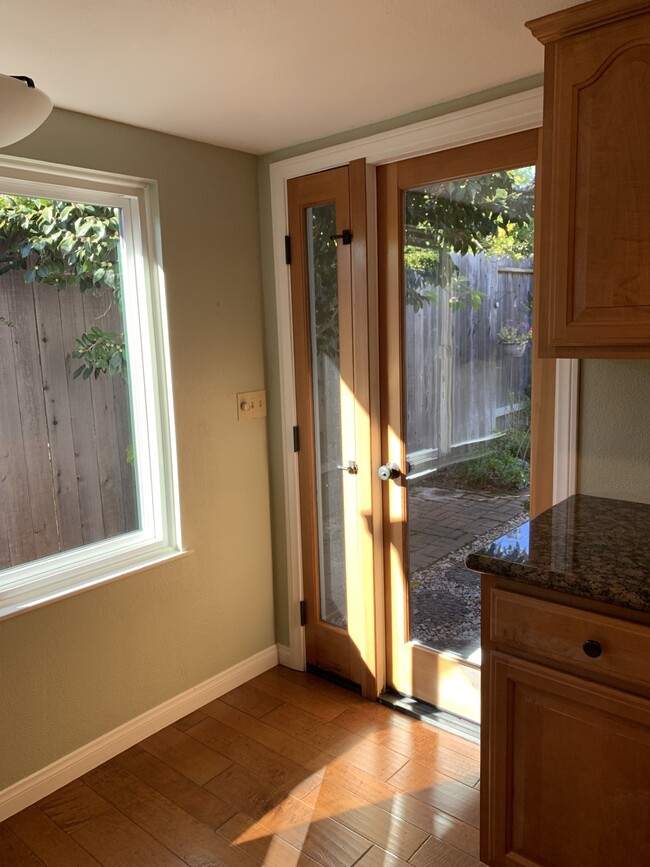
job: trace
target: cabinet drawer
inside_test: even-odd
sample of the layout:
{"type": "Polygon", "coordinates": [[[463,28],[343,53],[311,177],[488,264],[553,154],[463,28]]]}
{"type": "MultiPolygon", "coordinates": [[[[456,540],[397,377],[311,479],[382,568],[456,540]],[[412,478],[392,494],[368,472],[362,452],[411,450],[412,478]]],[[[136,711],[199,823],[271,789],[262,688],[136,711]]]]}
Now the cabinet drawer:
{"type": "Polygon", "coordinates": [[[630,681],[650,684],[650,627],[591,612],[584,611],[498,589],[491,589],[490,641],[501,648],[519,650],[546,660],[569,663],[593,674],[611,675],[630,681]],[[590,656],[588,651],[598,655],[590,656]]]}

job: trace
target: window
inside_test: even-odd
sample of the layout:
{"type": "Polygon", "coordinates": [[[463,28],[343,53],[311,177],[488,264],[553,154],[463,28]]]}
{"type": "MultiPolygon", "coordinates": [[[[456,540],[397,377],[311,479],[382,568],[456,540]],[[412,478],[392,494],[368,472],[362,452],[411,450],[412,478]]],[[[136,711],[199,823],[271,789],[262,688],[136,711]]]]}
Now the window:
{"type": "Polygon", "coordinates": [[[180,553],[180,533],[163,281],[155,225],[155,185],[150,182],[1,158],[0,163],[0,553],[0,616],[5,616],[91,586],[180,553]]]}

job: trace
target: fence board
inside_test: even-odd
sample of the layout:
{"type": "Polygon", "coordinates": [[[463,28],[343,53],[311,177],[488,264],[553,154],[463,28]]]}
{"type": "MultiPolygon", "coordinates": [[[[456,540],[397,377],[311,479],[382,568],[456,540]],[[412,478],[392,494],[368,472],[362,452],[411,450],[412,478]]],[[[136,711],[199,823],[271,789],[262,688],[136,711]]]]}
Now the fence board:
{"type": "Polygon", "coordinates": [[[7,503],[0,503],[0,568],[6,568],[11,565],[11,554],[9,544],[9,535],[7,527],[7,503]]]}
{"type": "Polygon", "coordinates": [[[68,393],[78,495],[80,508],[81,528],[83,543],[88,544],[105,538],[100,479],[97,458],[97,446],[92,411],[91,382],[72,378],[81,361],[70,356],[76,340],[86,329],[82,294],[76,291],[68,291],[60,296],[64,345],[66,349],[66,377],[68,385],[68,393]]]}
{"type": "Polygon", "coordinates": [[[407,402],[407,452],[415,472],[425,466],[442,465],[456,459],[466,448],[464,444],[484,442],[502,429],[516,399],[527,394],[531,368],[530,348],[521,359],[505,355],[496,335],[503,325],[510,322],[530,324],[532,291],[532,263],[528,260],[515,261],[478,255],[454,256],[459,277],[468,280],[472,289],[484,294],[479,310],[475,312],[468,305],[452,312],[445,298],[424,305],[419,311],[407,306],[405,321],[405,354],[407,402]]]}
{"type": "Polygon", "coordinates": [[[22,273],[11,272],[0,277],[0,312],[16,324],[12,329],[0,323],[0,493],[0,569],[123,533],[139,526],[134,468],[126,463],[125,447],[132,441],[130,404],[128,390],[120,379],[102,375],[97,381],[72,378],[80,362],[70,357],[77,337],[97,323],[106,331],[122,331],[121,316],[105,296],[99,298],[72,288],[62,293],[47,285],[25,286],[22,273]]]}
{"type": "MultiPolygon", "coordinates": [[[[120,453],[114,410],[114,395],[112,378],[106,374],[92,381],[91,389],[93,416],[97,446],[97,460],[99,469],[105,537],[109,538],[125,532],[125,516],[122,498],[120,463],[126,457],[120,453]]],[[[110,330],[110,321],[103,317],[107,306],[106,300],[84,293],[83,303],[86,331],[97,325],[106,330],[110,330]]]]}
{"type": "Polygon", "coordinates": [[[59,538],[58,550],[69,550],[83,545],[78,486],[77,481],[65,359],[66,350],[64,346],[59,298],[62,294],[50,286],[36,285],[33,291],[39,342],[45,412],[50,447],[51,467],[57,511],[59,538]]]}
{"type": "Polygon", "coordinates": [[[0,531],[5,534],[0,544],[3,554],[2,567],[35,558],[36,552],[22,431],[20,424],[20,411],[13,351],[13,330],[0,323],[0,352],[3,362],[0,366],[0,481],[3,493],[2,502],[3,520],[0,524],[0,531]],[[5,496],[7,490],[11,490],[11,497],[5,496]]]}
{"type": "Polygon", "coordinates": [[[135,465],[127,463],[127,448],[133,446],[133,434],[131,416],[130,396],[128,386],[121,378],[114,378],[113,382],[114,402],[114,410],[116,422],[118,450],[121,457],[119,465],[121,476],[121,488],[125,522],[124,533],[140,528],[140,523],[137,496],[137,489],[135,475],[135,465]]]}
{"type": "Polygon", "coordinates": [[[59,549],[56,508],[52,489],[48,431],[44,411],[42,388],[34,388],[33,383],[41,381],[40,349],[34,314],[34,303],[31,288],[25,297],[25,287],[22,275],[11,271],[3,297],[3,306],[14,326],[8,329],[11,339],[17,404],[2,404],[7,426],[3,434],[3,446],[6,442],[11,451],[12,479],[8,486],[15,492],[15,499],[9,502],[20,502],[18,513],[11,511],[7,521],[10,537],[9,541],[13,562],[42,557],[54,553],[59,549]]]}

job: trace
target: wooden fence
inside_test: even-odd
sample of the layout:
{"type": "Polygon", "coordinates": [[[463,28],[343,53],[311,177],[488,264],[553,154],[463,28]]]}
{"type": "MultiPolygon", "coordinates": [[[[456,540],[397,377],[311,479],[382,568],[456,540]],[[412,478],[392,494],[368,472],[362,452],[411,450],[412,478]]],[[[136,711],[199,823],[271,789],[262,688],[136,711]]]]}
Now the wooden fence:
{"type": "Polygon", "coordinates": [[[97,381],[72,378],[81,361],[70,357],[77,337],[97,324],[104,330],[122,332],[121,315],[105,296],[99,298],[73,288],[61,293],[51,286],[25,284],[21,272],[10,272],[0,277],[0,314],[13,323],[11,328],[0,321],[0,568],[12,566],[131,531],[139,526],[134,467],[127,462],[127,448],[132,442],[129,390],[121,379],[102,374],[97,381]]]}
{"type": "Polygon", "coordinates": [[[531,350],[529,345],[521,358],[506,355],[496,336],[501,327],[509,322],[531,324],[532,260],[514,260],[469,255],[454,257],[461,278],[466,278],[473,290],[483,293],[480,309],[475,312],[468,306],[453,311],[446,299],[424,304],[420,311],[407,306],[405,322],[407,454],[412,473],[424,472],[455,461],[492,437],[508,423],[508,419],[529,392],[531,368],[531,350]]]}

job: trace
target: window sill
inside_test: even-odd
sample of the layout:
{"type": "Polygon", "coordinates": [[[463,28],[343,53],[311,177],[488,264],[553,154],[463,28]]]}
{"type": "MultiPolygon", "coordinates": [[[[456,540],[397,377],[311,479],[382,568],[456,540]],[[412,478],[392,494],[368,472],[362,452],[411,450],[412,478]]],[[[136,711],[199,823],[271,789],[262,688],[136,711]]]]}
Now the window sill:
{"type": "Polygon", "coordinates": [[[191,555],[194,551],[190,550],[174,551],[160,555],[137,565],[131,565],[123,569],[104,576],[97,576],[86,578],[81,578],[65,586],[54,589],[40,588],[34,588],[31,593],[27,590],[10,598],[0,599],[0,621],[25,613],[82,593],[115,581],[130,577],[168,563],[183,559],[191,555]]]}

